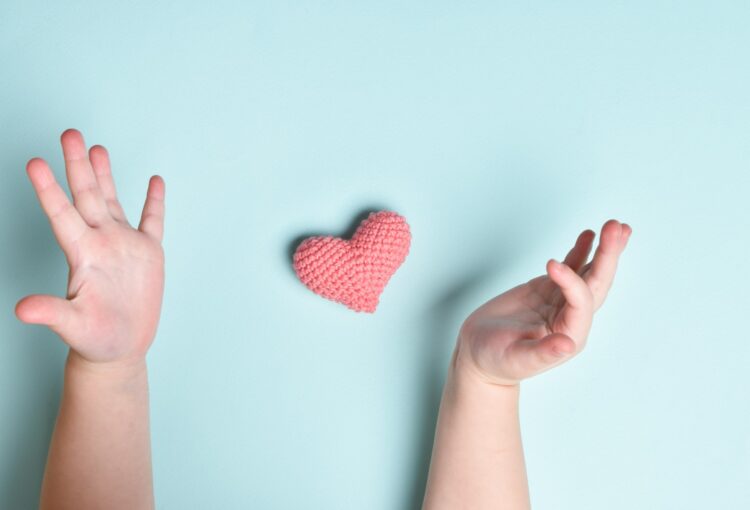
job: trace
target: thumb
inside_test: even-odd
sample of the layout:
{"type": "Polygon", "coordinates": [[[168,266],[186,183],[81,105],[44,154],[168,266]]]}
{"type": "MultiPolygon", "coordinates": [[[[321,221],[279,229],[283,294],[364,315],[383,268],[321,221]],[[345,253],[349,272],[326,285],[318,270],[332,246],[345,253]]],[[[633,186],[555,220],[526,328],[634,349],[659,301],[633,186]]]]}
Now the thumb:
{"type": "Polygon", "coordinates": [[[514,359],[513,364],[519,372],[518,379],[527,378],[545,371],[566,360],[576,351],[576,344],[569,336],[559,333],[553,333],[542,338],[520,340],[511,345],[509,355],[514,359]]]}
{"type": "Polygon", "coordinates": [[[24,323],[45,325],[62,336],[75,311],[71,302],[65,299],[49,295],[29,295],[20,300],[16,305],[15,310],[16,316],[24,323]]]}

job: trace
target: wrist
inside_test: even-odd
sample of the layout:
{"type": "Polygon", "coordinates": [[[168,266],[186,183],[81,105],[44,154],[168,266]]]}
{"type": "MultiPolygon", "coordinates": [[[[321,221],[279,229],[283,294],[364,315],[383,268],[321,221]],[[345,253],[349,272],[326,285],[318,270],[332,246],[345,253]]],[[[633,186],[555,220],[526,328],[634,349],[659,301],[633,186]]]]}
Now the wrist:
{"type": "Polygon", "coordinates": [[[453,377],[456,381],[466,385],[482,387],[487,387],[487,391],[508,392],[514,392],[518,393],[520,386],[520,380],[506,380],[491,376],[485,373],[478,365],[467,346],[459,340],[453,353],[449,368],[449,377],[453,377]]]}
{"type": "Polygon", "coordinates": [[[456,350],[453,356],[449,368],[446,383],[446,395],[454,399],[488,406],[495,409],[507,408],[508,406],[517,407],[520,394],[520,384],[501,384],[493,381],[481,373],[477,368],[461,359],[456,350]]]}
{"type": "Polygon", "coordinates": [[[74,375],[101,380],[117,381],[126,382],[140,379],[146,376],[147,370],[145,357],[137,357],[105,362],[95,362],[88,360],[74,350],[70,349],[68,355],[65,368],[66,376],[74,375]]]}

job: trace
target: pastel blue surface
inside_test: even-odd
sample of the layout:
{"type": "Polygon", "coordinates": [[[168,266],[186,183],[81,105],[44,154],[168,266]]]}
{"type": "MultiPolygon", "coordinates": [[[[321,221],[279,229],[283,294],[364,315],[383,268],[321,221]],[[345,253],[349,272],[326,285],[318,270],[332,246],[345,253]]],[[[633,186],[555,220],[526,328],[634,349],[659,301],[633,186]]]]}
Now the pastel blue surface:
{"type": "Polygon", "coordinates": [[[542,273],[547,259],[563,257],[579,232],[617,217],[635,229],[608,300],[596,317],[587,349],[572,362],[523,384],[523,436],[535,509],[665,509],[746,508],[750,503],[749,295],[750,191],[750,4],[746,2],[537,3],[516,6],[481,1],[459,6],[448,2],[46,2],[3,0],[0,14],[0,508],[34,508],[60,392],[65,347],[46,329],[21,325],[13,315],[14,302],[27,293],[64,293],[67,269],[22,168],[31,156],[43,156],[64,176],[57,137],[68,126],[110,149],[121,199],[132,221],[138,217],[149,174],[158,172],[167,179],[167,283],[161,327],[149,357],[155,490],[159,509],[417,509],[422,496],[440,393],[457,328],[468,313],[490,297],[542,273]],[[374,208],[392,208],[407,217],[413,231],[412,251],[385,291],[375,315],[358,314],[312,294],[295,279],[288,254],[296,237],[309,232],[342,234],[359,212],[374,208]]]}

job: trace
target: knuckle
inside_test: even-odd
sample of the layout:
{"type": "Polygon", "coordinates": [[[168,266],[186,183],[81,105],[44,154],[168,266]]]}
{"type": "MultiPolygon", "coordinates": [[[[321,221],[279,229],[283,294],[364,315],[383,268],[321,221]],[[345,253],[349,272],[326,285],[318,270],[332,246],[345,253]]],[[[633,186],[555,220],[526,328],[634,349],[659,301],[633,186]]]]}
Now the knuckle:
{"type": "Polygon", "coordinates": [[[69,212],[72,207],[70,203],[66,201],[61,204],[57,209],[51,212],[50,217],[52,219],[58,219],[69,212]]]}

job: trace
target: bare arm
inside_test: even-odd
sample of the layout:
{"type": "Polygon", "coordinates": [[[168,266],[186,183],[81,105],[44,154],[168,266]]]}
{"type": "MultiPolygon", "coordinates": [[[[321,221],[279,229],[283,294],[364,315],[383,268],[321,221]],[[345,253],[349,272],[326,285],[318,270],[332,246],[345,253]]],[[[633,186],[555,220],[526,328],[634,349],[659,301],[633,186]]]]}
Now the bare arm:
{"type": "Polygon", "coordinates": [[[41,509],[89,508],[140,509],[154,508],[153,496],[148,415],[148,387],[145,361],[121,367],[102,367],[86,361],[71,350],[66,365],[62,403],[51,443],[41,496],[41,509]]]}
{"type": "Polygon", "coordinates": [[[41,495],[41,509],[121,509],[136,510],[154,508],[149,431],[146,353],[154,338],[160,314],[164,274],[162,244],[164,184],[159,176],[151,179],[139,229],[130,226],[117,199],[107,151],[99,145],[87,152],[81,133],[69,129],[61,137],[68,181],[73,198],[73,204],[59,185],[46,162],[35,158],[28,162],[27,172],[69,265],[68,296],[30,295],[16,305],[16,314],[23,322],[46,325],[55,331],[70,348],[66,365],[62,402],[50,446],[41,495]]]}
{"type": "Polygon", "coordinates": [[[483,509],[488,508],[529,509],[529,499],[521,440],[518,412],[519,386],[507,387],[487,385],[470,377],[458,370],[452,362],[449,370],[440,408],[426,496],[424,504],[424,509],[483,509]]]}
{"type": "Polygon", "coordinates": [[[570,359],[584,348],[594,313],[603,303],[613,282],[618,259],[625,247],[632,231],[628,225],[611,220],[604,224],[599,245],[591,263],[586,263],[595,235],[590,229],[582,233],[562,264],[550,260],[547,264],[547,273],[514,288],[482,305],[466,319],[459,333],[441,402],[424,504],[424,510],[470,509],[474,510],[493,509],[526,510],[530,505],[518,414],[520,381],[550,369],[570,359]]]}

